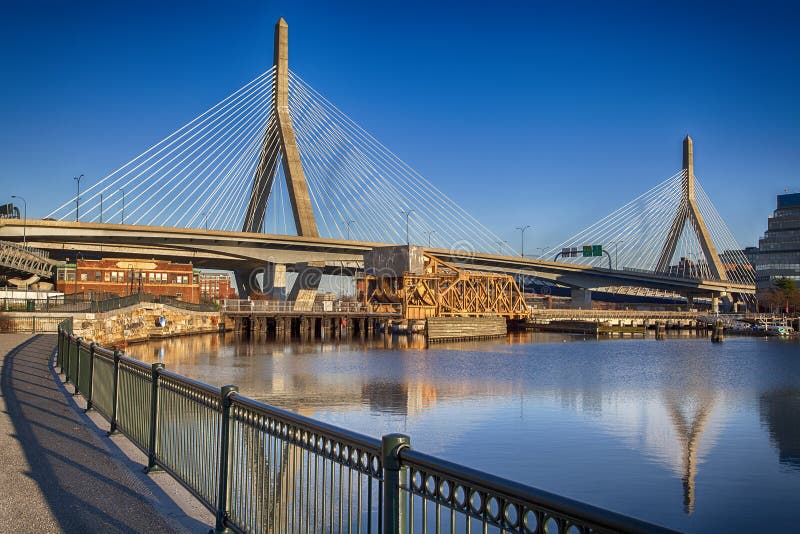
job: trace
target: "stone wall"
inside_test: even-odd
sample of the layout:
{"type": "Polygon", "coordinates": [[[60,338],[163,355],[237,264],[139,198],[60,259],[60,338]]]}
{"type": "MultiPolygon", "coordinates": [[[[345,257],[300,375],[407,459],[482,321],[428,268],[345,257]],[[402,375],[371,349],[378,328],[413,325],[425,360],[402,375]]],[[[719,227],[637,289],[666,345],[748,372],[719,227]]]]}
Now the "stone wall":
{"type": "Polygon", "coordinates": [[[111,346],[147,340],[147,339],[213,332],[219,332],[221,319],[219,312],[195,312],[174,308],[157,303],[141,303],[134,306],[110,312],[94,314],[75,314],[73,325],[74,333],[88,341],[93,341],[104,346],[111,346]],[[164,317],[164,326],[158,326],[158,319],[164,317]]]}

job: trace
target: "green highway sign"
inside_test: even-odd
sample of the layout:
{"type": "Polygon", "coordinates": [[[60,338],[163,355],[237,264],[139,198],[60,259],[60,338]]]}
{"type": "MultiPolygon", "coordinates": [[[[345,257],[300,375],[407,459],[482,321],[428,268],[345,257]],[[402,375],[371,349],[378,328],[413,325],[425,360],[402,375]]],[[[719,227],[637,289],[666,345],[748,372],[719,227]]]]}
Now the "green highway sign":
{"type": "Polygon", "coordinates": [[[582,247],[583,253],[583,257],[598,257],[603,255],[602,245],[585,245],[582,247]]]}

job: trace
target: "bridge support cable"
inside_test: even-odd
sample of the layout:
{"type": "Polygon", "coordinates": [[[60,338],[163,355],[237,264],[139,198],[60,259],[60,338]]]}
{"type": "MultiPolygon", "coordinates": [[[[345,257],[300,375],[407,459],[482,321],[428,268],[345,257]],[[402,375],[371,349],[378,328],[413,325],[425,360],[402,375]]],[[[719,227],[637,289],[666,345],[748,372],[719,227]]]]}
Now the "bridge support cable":
{"type": "MultiPolygon", "coordinates": [[[[138,217],[133,220],[133,224],[146,224],[151,220],[163,220],[172,216],[173,226],[192,226],[190,221],[197,218],[202,212],[197,209],[198,205],[208,205],[215,200],[220,201],[219,194],[229,188],[236,179],[236,171],[241,169],[243,157],[249,156],[255,148],[252,140],[263,128],[259,117],[264,111],[263,107],[257,106],[230,126],[230,132],[235,132],[204,148],[197,156],[199,160],[179,171],[169,168],[171,179],[165,180],[151,192],[150,197],[173,199],[169,202],[155,203],[143,211],[139,210],[135,212],[138,217]],[[212,179],[221,176],[225,178],[212,179]],[[154,213],[157,207],[161,209],[154,213]]],[[[135,198],[134,202],[149,192],[145,189],[135,198]]],[[[183,165],[182,161],[175,166],[183,165]]]]}
{"type": "Polygon", "coordinates": [[[239,114],[224,119],[217,130],[198,141],[190,144],[178,160],[170,160],[170,167],[161,166],[155,169],[146,186],[135,189],[136,193],[130,201],[132,208],[129,218],[135,224],[156,224],[164,226],[187,226],[185,218],[194,214],[181,211],[181,207],[188,200],[208,199],[208,188],[216,182],[228,185],[238,179],[233,173],[243,149],[252,144],[246,139],[260,136],[264,128],[263,118],[267,109],[265,99],[268,95],[264,92],[259,99],[241,110],[239,114]],[[146,218],[148,211],[152,212],[152,205],[159,208],[158,217],[146,218]],[[198,183],[207,190],[199,194],[191,187],[198,183]],[[171,186],[167,195],[163,194],[166,186],[171,186]]]}
{"type": "MultiPolygon", "coordinates": [[[[243,152],[236,149],[248,146],[247,136],[263,135],[270,114],[264,112],[272,98],[273,78],[271,68],[164,139],[83,191],[80,200],[82,220],[96,222],[100,220],[100,198],[103,197],[103,220],[118,222],[132,223],[136,221],[165,226],[181,226],[181,213],[171,208],[170,203],[187,196],[202,197],[210,203],[209,194],[221,195],[229,190],[226,186],[216,187],[221,182],[236,182],[244,165],[240,165],[243,152]],[[203,187],[190,187],[192,183],[197,184],[204,183],[203,187]],[[161,211],[161,218],[155,215],[161,211]]],[[[47,216],[68,221],[74,217],[75,201],[74,197],[47,216]]]]}
{"type": "MultiPolygon", "coordinates": [[[[318,189],[333,193],[335,197],[319,202],[329,208],[333,205],[340,207],[340,213],[331,212],[328,218],[337,220],[347,213],[357,222],[349,229],[358,239],[394,243],[405,243],[406,219],[403,213],[413,210],[408,222],[410,241],[427,245],[429,235],[433,247],[514,253],[506,244],[498,248],[499,239],[434,186],[391,152],[294,73],[290,72],[290,107],[300,149],[307,169],[313,168],[314,177],[310,179],[318,189]]],[[[338,231],[340,238],[345,237],[347,226],[338,223],[327,231],[338,231]]]]}
{"type": "Polygon", "coordinates": [[[541,259],[552,259],[555,254],[566,248],[577,248],[579,256],[562,260],[603,268],[604,257],[582,257],[581,250],[584,245],[601,244],[614,260],[614,268],[654,272],[685,278],[712,280],[729,280],[734,283],[753,285],[755,278],[753,269],[742,250],[699,182],[692,176],[692,198],[686,195],[689,169],[684,169],[582,231],[574,235],[556,247],[542,254],[541,259]],[[719,268],[725,276],[716,276],[719,268]],[[699,225],[693,218],[703,222],[699,225]]]}

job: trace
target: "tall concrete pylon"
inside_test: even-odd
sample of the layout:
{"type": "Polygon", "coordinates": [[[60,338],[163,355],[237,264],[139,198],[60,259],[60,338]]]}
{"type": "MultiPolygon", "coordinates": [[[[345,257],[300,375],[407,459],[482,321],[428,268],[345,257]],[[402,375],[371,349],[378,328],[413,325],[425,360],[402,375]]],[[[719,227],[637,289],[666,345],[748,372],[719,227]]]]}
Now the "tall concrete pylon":
{"type": "Polygon", "coordinates": [[[688,219],[702,249],[703,253],[712,275],[719,280],[728,280],[727,274],[714,246],[703,217],[695,201],[695,181],[693,161],[693,143],[691,137],[687,135],[683,142],[683,168],[685,172],[683,180],[683,197],[668,234],[655,270],[662,273],[667,271],[686,223],[688,219]]]}
{"type": "Polygon", "coordinates": [[[269,122],[256,170],[252,189],[243,224],[243,232],[259,232],[262,227],[277,168],[277,163],[280,155],[287,184],[287,190],[292,209],[296,229],[298,236],[318,237],[319,235],[306,180],[290,116],[288,100],[289,84],[288,51],[288,24],[282,17],[275,25],[274,40],[274,85],[273,89],[272,118],[269,122]]]}

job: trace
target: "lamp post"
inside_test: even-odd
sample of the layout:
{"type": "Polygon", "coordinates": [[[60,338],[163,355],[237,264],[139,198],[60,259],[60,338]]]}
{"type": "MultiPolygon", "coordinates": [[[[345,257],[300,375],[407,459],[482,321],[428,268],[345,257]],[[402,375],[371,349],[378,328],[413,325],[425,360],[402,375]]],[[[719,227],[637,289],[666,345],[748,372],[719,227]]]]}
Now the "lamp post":
{"type": "Polygon", "coordinates": [[[401,211],[401,214],[405,215],[406,221],[406,229],[407,245],[410,245],[409,226],[409,218],[412,213],[414,213],[414,209],[410,209],[406,211],[401,211]]]}
{"type": "Polygon", "coordinates": [[[121,220],[121,224],[124,224],[125,220],[125,195],[124,188],[120,188],[119,190],[122,194],[122,201],[121,220]]]}
{"type": "Polygon", "coordinates": [[[524,234],[526,229],[530,228],[530,225],[523,225],[525,226],[520,226],[516,227],[516,229],[521,231],[521,257],[525,257],[524,250],[524,234]]]}
{"type": "Polygon", "coordinates": [[[346,226],[346,231],[347,241],[351,240],[350,239],[350,225],[355,222],[355,220],[349,219],[345,221],[344,222],[346,226]]]}
{"type": "Polygon", "coordinates": [[[427,236],[427,240],[428,248],[432,247],[431,246],[431,238],[432,234],[435,234],[436,232],[435,230],[431,230],[426,232],[427,236]]]}
{"type": "Polygon", "coordinates": [[[23,224],[23,244],[26,245],[27,243],[26,237],[27,215],[27,202],[23,197],[15,195],[11,195],[11,198],[22,200],[24,205],[23,224]]]}
{"type": "Polygon", "coordinates": [[[208,212],[205,212],[204,215],[204,224],[205,230],[208,230],[208,212]]]}
{"type": "Polygon", "coordinates": [[[103,193],[100,193],[100,223],[103,223],[103,193]]]}
{"type": "Polygon", "coordinates": [[[77,252],[75,262],[75,278],[74,283],[73,302],[77,302],[78,286],[78,261],[80,256],[81,260],[83,256],[81,252],[77,252]]]}
{"type": "Polygon", "coordinates": [[[615,242],[614,241],[615,259],[615,269],[619,271],[618,258],[618,246],[620,243],[624,243],[624,241],[623,240],[619,240],[615,242]]]}
{"type": "Polygon", "coordinates": [[[80,176],[72,178],[77,181],[76,211],[76,222],[79,222],[79,212],[80,190],[80,182],[84,175],[85,174],[81,174],[80,176]]]}
{"type": "Polygon", "coordinates": [[[549,248],[551,247],[547,246],[545,247],[536,247],[540,252],[539,256],[540,258],[544,256],[544,252],[551,249],[549,248]]]}

